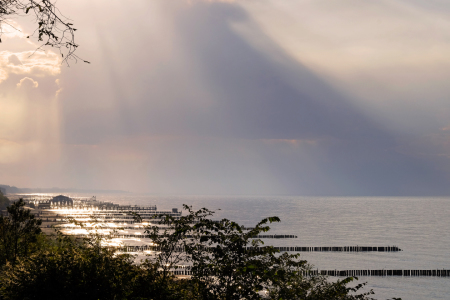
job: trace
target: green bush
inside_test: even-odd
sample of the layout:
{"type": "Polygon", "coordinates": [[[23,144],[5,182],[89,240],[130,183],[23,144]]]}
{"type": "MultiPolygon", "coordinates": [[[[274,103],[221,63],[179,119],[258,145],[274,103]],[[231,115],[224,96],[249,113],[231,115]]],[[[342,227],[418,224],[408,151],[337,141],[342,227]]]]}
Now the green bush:
{"type": "Polygon", "coordinates": [[[2,192],[0,190],[0,211],[5,209],[6,207],[10,205],[10,203],[9,199],[5,196],[4,196],[2,192]]]}
{"type": "MultiPolygon", "coordinates": [[[[18,240],[33,244],[33,251],[19,253],[16,257],[8,256],[0,274],[0,297],[7,300],[26,299],[34,299],[141,300],[145,299],[162,300],[220,300],[261,299],[280,300],[284,299],[301,300],[367,300],[373,292],[360,293],[364,284],[350,286],[352,281],[356,279],[351,277],[333,282],[321,275],[311,276],[307,273],[312,269],[306,262],[299,259],[299,255],[281,254],[271,246],[264,246],[262,241],[253,237],[270,229],[268,224],[280,221],[276,216],[261,221],[252,229],[247,229],[229,220],[211,221],[213,212],[206,209],[195,211],[185,205],[187,214],[178,218],[167,215],[160,216],[163,220],[156,226],[149,226],[146,231],[159,249],[145,261],[136,264],[132,256],[118,253],[116,249],[102,247],[98,236],[78,240],[59,234],[54,237],[43,236],[39,231],[30,231],[29,235],[34,235],[34,239],[29,236],[18,240]],[[178,278],[171,273],[181,264],[191,265],[192,277],[185,279],[178,278]]],[[[28,223],[36,224],[34,217],[23,212],[23,205],[18,202],[10,212],[29,219],[22,218],[19,227],[25,228],[28,223]]],[[[5,249],[12,246],[0,239],[1,246],[5,249]]]]}
{"type": "Polygon", "coordinates": [[[7,207],[8,216],[0,216],[0,267],[8,262],[15,265],[16,260],[22,257],[26,257],[31,253],[36,250],[36,244],[41,231],[40,226],[43,221],[36,219],[34,215],[30,213],[30,210],[24,208],[25,204],[21,198],[20,200],[7,207]]]}
{"type": "Polygon", "coordinates": [[[180,218],[161,214],[162,220],[157,226],[148,227],[147,231],[154,243],[159,246],[160,252],[152,257],[153,263],[159,266],[164,273],[181,263],[191,265],[192,275],[190,281],[196,286],[197,292],[195,299],[208,300],[269,299],[279,300],[284,299],[326,300],[335,299],[349,300],[358,299],[371,299],[372,291],[357,294],[364,284],[349,287],[350,283],[357,278],[349,277],[342,281],[332,282],[328,281],[326,276],[318,275],[310,276],[311,266],[299,259],[299,255],[281,254],[273,246],[264,246],[262,240],[252,238],[271,229],[268,224],[280,221],[278,217],[272,217],[264,219],[251,229],[247,229],[232,221],[225,219],[214,221],[209,218],[215,213],[205,208],[194,212],[189,206],[183,206],[188,213],[180,218]]]}

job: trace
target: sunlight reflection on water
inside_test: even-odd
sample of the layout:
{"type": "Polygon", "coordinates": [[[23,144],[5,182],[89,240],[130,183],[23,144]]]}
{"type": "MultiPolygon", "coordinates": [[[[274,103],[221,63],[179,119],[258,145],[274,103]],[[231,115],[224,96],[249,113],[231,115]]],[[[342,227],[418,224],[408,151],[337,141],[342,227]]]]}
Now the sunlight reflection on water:
{"type": "MultiPolygon", "coordinates": [[[[97,195],[98,200],[111,202],[123,205],[157,205],[159,210],[181,209],[182,204],[191,204],[195,210],[204,207],[217,211],[215,219],[226,217],[246,226],[253,226],[264,217],[277,216],[281,218],[281,223],[271,225],[271,234],[282,234],[297,235],[298,239],[265,239],[264,243],[279,246],[399,246],[404,251],[387,253],[377,252],[367,253],[302,252],[300,256],[321,269],[450,269],[450,234],[448,230],[450,223],[450,198],[378,197],[355,197],[351,198],[323,197],[293,197],[187,196],[153,196],[126,194],[114,195],[97,195]]],[[[447,299],[450,292],[450,278],[426,277],[361,277],[360,281],[368,281],[369,288],[373,288],[378,299],[397,297],[414,300],[431,299],[447,299]]],[[[142,240],[128,238],[115,240],[125,243],[146,243],[142,240]]],[[[127,234],[139,231],[127,230],[127,234]]]]}

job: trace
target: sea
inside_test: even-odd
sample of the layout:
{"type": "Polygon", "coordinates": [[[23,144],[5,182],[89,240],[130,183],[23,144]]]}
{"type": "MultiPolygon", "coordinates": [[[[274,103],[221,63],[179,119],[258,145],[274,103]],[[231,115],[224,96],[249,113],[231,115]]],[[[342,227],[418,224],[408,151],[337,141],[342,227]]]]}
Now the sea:
{"type": "MultiPolygon", "coordinates": [[[[270,234],[297,235],[296,239],[263,239],[266,245],[300,247],[343,246],[396,246],[404,250],[399,252],[301,252],[301,259],[306,260],[320,270],[384,269],[388,270],[399,269],[450,269],[450,197],[311,197],[277,196],[166,196],[124,194],[96,194],[97,200],[111,202],[123,205],[136,205],[141,206],[156,205],[159,210],[182,209],[183,204],[190,205],[195,210],[205,207],[216,212],[213,219],[228,218],[250,228],[265,217],[278,216],[282,222],[270,224],[270,234]]],[[[450,277],[409,277],[395,276],[381,277],[361,276],[356,283],[367,282],[365,290],[373,289],[375,299],[389,299],[395,297],[405,300],[450,299],[450,277]]],[[[73,197],[84,197],[93,195],[75,194],[67,194],[73,197]]],[[[331,276],[331,280],[338,279],[331,276]]]]}

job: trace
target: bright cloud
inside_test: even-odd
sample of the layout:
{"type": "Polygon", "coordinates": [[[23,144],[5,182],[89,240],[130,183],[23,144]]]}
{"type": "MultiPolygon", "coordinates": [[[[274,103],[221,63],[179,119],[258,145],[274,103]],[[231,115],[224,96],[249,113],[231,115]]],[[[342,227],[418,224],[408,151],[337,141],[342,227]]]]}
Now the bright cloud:
{"type": "Polygon", "coordinates": [[[15,38],[26,38],[27,34],[23,31],[22,27],[15,21],[13,20],[2,20],[2,22],[0,25],[0,30],[3,39],[8,40],[15,38]]]}
{"type": "Polygon", "coordinates": [[[55,76],[61,72],[61,62],[58,56],[52,52],[48,52],[29,50],[31,51],[26,51],[17,53],[13,53],[8,51],[0,51],[0,82],[7,79],[12,74],[28,74],[40,77],[45,76],[55,76]]]}
{"type": "Polygon", "coordinates": [[[38,83],[37,81],[33,80],[34,79],[27,77],[25,77],[21,79],[19,83],[17,83],[17,87],[20,88],[37,88],[39,84],[38,83]]]}
{"type": "Polygon", "coordinates": [[[1,27],[3,43],[1,44],[6,46],[8,50],[0,51],[0,84],[14,74],[17,75],[31,75],[39,77],[49,76],[53,76],[61,72],[61,61],[60,57],[47,48],[46,51],[38,50],[39,46],[27,38],[28,34],[18,23],[12,20],[7,20],[6,22],[2,22],[1,27]]]}

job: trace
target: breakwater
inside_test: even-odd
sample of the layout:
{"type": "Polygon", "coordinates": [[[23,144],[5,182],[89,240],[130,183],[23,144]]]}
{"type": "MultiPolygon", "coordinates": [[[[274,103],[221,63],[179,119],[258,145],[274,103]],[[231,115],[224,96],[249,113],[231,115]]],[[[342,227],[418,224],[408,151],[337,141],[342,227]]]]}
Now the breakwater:
{"type": "Polygon", "coordinates": [[[316,274],[317,274],[340,277],[346,277],[350,276],[354,277],[363,276],[396,276],[411,277],[422,276],[445,277],[450,277],[450,270],[441,269],[429,270],[386,270],[382,269],[380,270],[319,270],[321,271],[315,270],[316,274]]]}
{"type": "MultiPolygon", "coordinates": [[[[402,251],[399,247],[395,246],[373,247],[349,246],[343,247],[272,247],[281,252],[397,252],[402,251]]],[[[147,245],[142,246],[126,246],[121,249],[122,251],[127,252],[155,251],[161,251],[162,249],[157,246],[147,245]]],[[[260,247],[246,247],[247,250],[253,250],[258,251],[258,249],[263,249],[260,247]]],[[[184,251],[182,247],[176,249],[176,251],[184,251]]],[[[136,237],[136,235],[131,235],[131,237],[136,237]]]]}
{"type": "MultiPolygon", "coordinates": [[[[339,277],[366,277],[371,276],[386,277],[390,276],[405,277],[450,277],[450,270],[440,269],[433,270],[313,270],[305,271],[301,272],[301,276],[316,276],[321,275],[339,277]]],[[[183,275],[188,276],[192,274],[188,266],[180,269],[170,271],[175,275],[183,275]]]]}
{"type": "MultiPolygon", "coordinates": [[[[134,234],[126,234],[120,235],[122,234],[115,234],[117,235],[112,235],[109,237],[116,238],[150,238],[150,235],[134,234]]],[[[293,235],[258,235],[253,237],[254,238],[267,238],[280,239],[297,238],[297,236],[293,235]]],[[[185,237],[190,238],[194,237],[191,235],[185,235],[185,237]]],[[[135,228],[130,227],[130,228],[135,229],[135,228]]]]}
{"type": "Polygon", "coordinates": [[[374,246],[340,246],[336,247],[274,247],[280,251],[289,252],[398,252],[403,250],[396,246],[380,246],[382,247],[374,246]]]}

